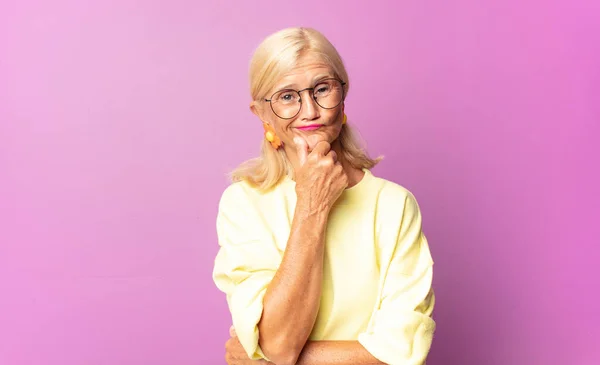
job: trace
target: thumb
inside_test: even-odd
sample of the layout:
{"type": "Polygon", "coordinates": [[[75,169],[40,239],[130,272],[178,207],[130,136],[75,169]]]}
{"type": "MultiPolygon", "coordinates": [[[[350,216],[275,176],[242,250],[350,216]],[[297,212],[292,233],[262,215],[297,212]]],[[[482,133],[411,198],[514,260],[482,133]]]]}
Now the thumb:
{"type": "Polygon", "coordinates": [[[316,146],[319,142],[323,141],[324,139],[321,135],[317,134],[312,134],[308,136],[307,135],[306,141],[308,145],[308,150],[312,152],[312,151],[316,146]]]}
{"type": "Polygon", "coordinates": [[[236,337],[237,335],[235,331],[235,330],[234,326],[231,326],[229,330],[230,337],[236,337]]]}
{"type": "Polygon", "coordinates": [[[305,164],[308,154],[308,144],[307,142],[304,138],[297,136],[293,138],[296,146],[297,154],[300,164],[301,167],[305,164]]]}

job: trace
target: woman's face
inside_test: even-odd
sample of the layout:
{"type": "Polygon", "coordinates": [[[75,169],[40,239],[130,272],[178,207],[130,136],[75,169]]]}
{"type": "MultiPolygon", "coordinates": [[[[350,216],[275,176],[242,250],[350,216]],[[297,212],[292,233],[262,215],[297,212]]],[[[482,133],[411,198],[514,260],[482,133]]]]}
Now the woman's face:
{"type": "Polygon", "coordinates": [[[268,101],[259,101],[259,107],[252,109],[263,121],[271,125],[283,143],[286,153],[295,153],[294,137],[299,136],[304,138],[308,143],[309,151],[320,141],[326,141],[332,144],[339,136],[342,126],[344,104],[342,99],[343,87],[337,80],[333,80],[334,74],[331,68],[318,59],[312,56],[306,56],[300,60],[299,64],[276,83],[267,95],[267,99],[271,100],[272,108],[268,101]],[[314,87],[314,90],[301,90],[314,87]],[[299,98],[295,91],[300,91],[299,98]]]}

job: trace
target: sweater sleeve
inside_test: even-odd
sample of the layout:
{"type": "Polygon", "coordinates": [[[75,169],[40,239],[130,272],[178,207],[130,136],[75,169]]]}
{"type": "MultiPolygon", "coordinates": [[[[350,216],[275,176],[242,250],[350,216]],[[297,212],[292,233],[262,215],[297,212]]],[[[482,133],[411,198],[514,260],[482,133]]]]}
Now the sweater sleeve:
{"type": "Polygon", "coordinates": [[[264,359],[268,360],[262,351],[258,343],[259,337],[258,324],[262,315],[263,307],[263,300],[268,285],[274,276],[280,261],[280,255],[273,239],[258,210],[254,207],[250,198],[239,184],[234,184],[225,190],[220,200],[216,223],[219,248],[214,264],[213,279],[218,289],[225,293],[233,324],[240,342],[248,355],[253,360],[264,359]]]}
{"type": "Polygon", "coordinates": [[[375,357],[386,364],[395,365],[424,365],[430,349],[436,325],[431,317],[434,308],[435,296],[432,288],[433,262],[429,249],[427,240],[421,229],[421,217],[418,205],[414,197],[409,193],[406,198],[395,247],[387,254],[386,263],[382,262],[382,270],[387,269],[383,278],[383,285],[380,291],[379,304],[374,312],[367,330],[359,335],[358,341],[375,357]]]}

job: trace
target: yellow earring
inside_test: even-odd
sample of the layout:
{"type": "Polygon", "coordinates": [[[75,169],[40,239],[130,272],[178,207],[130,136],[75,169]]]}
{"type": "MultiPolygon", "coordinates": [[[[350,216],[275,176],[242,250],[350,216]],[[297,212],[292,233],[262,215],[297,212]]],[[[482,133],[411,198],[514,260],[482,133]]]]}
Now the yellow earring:
{"type": "Polygon", "coordinates": [[[269,131],[270,132],[266,132],[266,138],[269,142],[273,142],[274,141],[274,137],[272,133],[269,131]]]}
{"type": "Polygon", "coordinates": [[[270,142],[273,148],[278,149],[282,144],[282,143],[278,136],[277,136],[273,127],[268,124],[263,122],[263,126],[265,131],[264,134],[267,141],[270,142]]]}
{"type": "Polygon", "coordinates": [[[342,125],[346,124],[347,120],[347,117],[345,113],[344,112],[342,124],[344,124],[342,125]]]}

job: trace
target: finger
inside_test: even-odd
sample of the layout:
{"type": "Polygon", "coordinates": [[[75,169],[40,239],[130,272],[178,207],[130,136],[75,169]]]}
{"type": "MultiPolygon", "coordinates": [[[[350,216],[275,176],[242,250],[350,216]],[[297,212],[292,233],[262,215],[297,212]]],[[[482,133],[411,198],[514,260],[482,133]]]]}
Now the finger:
{"type": "Polygon", "coordinates": [[[305,164],[308,154],[308,144],[307,142],[304,138],[297,136],[293,138],[296,146],[297,155],[299,160],[300,166],[302,166],[305,164]]]}
{"type": "Polygon", "coordinates": [[[338,161],[337,154],[334,150],[330,150],[328,154],[332,159],[334,163],[337,163],[338,161]]]}
{"type": "Polygon", "coordinates": [[[331,148],[330,144],[329,143],[325,141],[320,141],[315,147],[312,151],[311,154],[317,154],[321,156],[325,156],[330,152],[331,148]]]}
{"type": "Polygon", "coordinates": [[[236,333],[234,326],[231,326],[229,330],[229,333],[230,337],[235,337],[237,336],[236,333]]]}
{"type": "Polygon", "coordinates": [[[324,141],[324,137],[322,135],[318,134],[311,134],[306,137],[306,139],[308,146],[308,151],[313,151],[316,146],[322,141],[324,141]]]}

